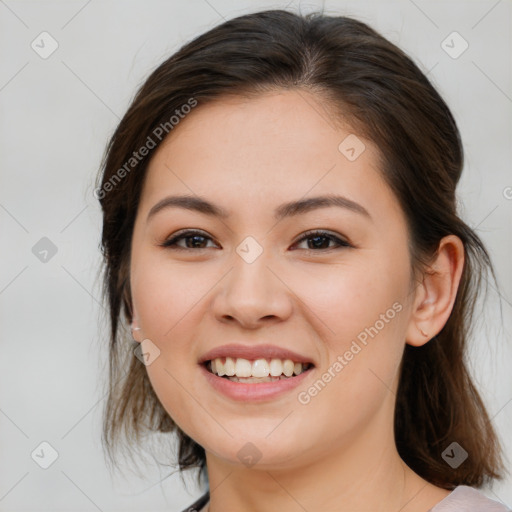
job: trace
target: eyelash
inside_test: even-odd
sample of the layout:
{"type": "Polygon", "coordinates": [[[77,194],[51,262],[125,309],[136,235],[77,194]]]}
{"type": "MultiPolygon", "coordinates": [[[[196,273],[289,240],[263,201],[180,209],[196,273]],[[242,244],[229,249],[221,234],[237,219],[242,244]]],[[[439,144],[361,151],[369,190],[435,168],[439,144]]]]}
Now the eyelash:
{"type": "MultiPolygon", "coordinates": [[[[332,247],[325,249],[304,249],[305,251],[310,252],[330,251],[330,250],[335,249],[353,247],[350,243],[328,232],[321,230],[314,230],[305,233],[300,239],[296,241],[294,245],[306,240],[318,237],[326,238],[338,244],[338,247],[332,247]]],[[[192,230],[188,230],[177,234],[160,244],[162,247],[174,250],[193,250],[197,251],[206,249],[209,247],[199,248],[193,248],[181,247],[175,244],[180,240],[190,238],[194,236],[199,236],[205,239],[213,240],[210,237],[199,231],[192,230]]]]}

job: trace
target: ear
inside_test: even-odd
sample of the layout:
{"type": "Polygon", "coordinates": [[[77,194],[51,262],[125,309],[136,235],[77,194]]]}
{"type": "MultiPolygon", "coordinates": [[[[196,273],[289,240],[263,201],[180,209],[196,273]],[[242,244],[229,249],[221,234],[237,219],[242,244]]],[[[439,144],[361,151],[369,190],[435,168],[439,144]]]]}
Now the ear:
{"type": "Polygon", "coordinates": [[[464,246],[460,238],[454,235],[448,235],[441,240],[435,258],[425,271],[422,282],[417,287],[411,316],[406,335],[406,342],[413,346],[422,346],[441,331],[450,316],[456,297],[464,264],[464,246]]]}

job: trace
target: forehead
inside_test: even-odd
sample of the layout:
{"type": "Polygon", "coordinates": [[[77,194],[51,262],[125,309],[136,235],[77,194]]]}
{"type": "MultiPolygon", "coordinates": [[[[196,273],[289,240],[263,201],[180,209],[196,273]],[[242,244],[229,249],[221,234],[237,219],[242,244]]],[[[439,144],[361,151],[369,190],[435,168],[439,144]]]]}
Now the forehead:
{"type": "Polygon", "coordinates": [[[197,107],[172,131],[159,150],[163,151],[170,145],[181,152],[193,152],[194,159],[213,158],[225,168],[230,168],[230,162],[237,161],[237,165],[244,165],[243,158],[253,157],[244,164],[254,170],[253,162],[272,164],[281,163],[285,160],[292,162],[297,160],[315,168],[330,157],[337,156],[339,150],[340,136],[351,131],[348,126],[341,130],[334,125],[332,110],[317,97],[306,91],[271,91],[254,97],[227,96],[197,107]]]}
{"type": "Polygon", "coordinates": [[[297,199],[309,195],[337,192],[352,196],[362,203],[370,203],[378,197],[396,209],[396,200],[382,178],[379,167],[380,153],[373,143],[353,132],[350,126],[334,122],[328,105],[319,98],[306,91],[282,91],[263,94],[253,98],[227,97],[196,107],[178,124],[158,148],[149,165],[144,188],[143,201],[155,201],[167,192],[177,192],[207,196],[219,204],[227,204],[224,198],[229,197],[230,206],[249,209],[273,198],[277,200],[297,199]]]}

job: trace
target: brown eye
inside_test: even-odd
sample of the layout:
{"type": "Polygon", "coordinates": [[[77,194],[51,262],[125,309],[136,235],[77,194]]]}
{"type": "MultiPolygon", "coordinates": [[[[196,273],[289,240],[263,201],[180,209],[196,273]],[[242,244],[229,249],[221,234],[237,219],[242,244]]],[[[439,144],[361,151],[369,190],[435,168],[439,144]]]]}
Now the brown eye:
{"type": "Polygon", "coordinates": [[[322,231],[318,231],[307,232],[303,237],[299,239],[297,243],[308,241],[306,250],[317,252],[320,250],[328,250],[343,247],[352,247],[347,241],[343,240],[336,236],[328,232],[322,231]],[[333,241],[336,245],[333,247],[328,245],[333,241]]]}
{"type": "MultiPolygon", "coordinates": [[[[353,247],[350,243],[328,232],[315,230],[304,234],[294,245],[305,241],[309,242],[304,250],[315,252],[324,251],[344,247],[353,247]],[[333,246],[329,245],[332,243],[336,244],[333,246]]],[[[208,249],[207,245],[208,241],[212,241],[212,238],[199,231],[187,230],[173,236],[161,244],[162,247],[181,250],[194,250],[208,249]],[[184,239],[185,246],[179,244],[184,239]]]]}
{"type": "Polygon", "coordinates": [[[163,247],[182,250],[181,249],[187,250],[188,249],[206,249],[207,240],[213,240],[201,232],[197,231],[193,231],[189,230],[177,234],[165,241],[161,246],[163,247]],[[185,240],[185,246],[177,244],[183,240],[185,240]]]}

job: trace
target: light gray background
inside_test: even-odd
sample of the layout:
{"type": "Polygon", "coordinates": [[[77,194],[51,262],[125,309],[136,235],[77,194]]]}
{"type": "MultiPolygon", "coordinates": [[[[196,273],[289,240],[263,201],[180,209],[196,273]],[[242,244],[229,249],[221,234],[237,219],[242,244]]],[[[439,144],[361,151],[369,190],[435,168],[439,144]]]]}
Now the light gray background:
{"type": "MultiPolygon", "coordinates": [[[[92,194],[94,179],[106,142],[137,89],[149,72],[186,41],[223,21],[243,13],[279,7],[306,12],[322,7],[322,2],[274,2],[221,0],[159,1],[0,1],[0,159],[0,334],[3,346],[0,361],[0,510],[181,511],[200,494],[192,484],[186,492],[177,474],[164,480],[167,468],[141,467],[143,479],[130,472],[110,479],[100,448],[100,416],[104,397],[106,325],[101,322],[100,287],[97,276],[100,259],[98,247],[101,223],[98,205],[92,194]],[[32,460],[31,453],[45,440],[60,453],[55,463],[45,471],[32,460]],[[48,31],[60,46],[49,58],[43,60],[30,46],[42,31],[48,31]],[[42,237],[50,238],[58,252],[44,264],[31,250],[42,237]]],[[[511,4],[510,0],[438,2],[413,0],[397,2],[324,2],[327,14],[350,14],[370,24],[412,55],[447,100],[461,129],[466,153],[466,164],[459,197],[465,219],[488,244],[502,288],[503,325],[500,318],[496,292],[492,291],[470,355],[475,377],[506,448],[510,463],[512,456],[511,296],[512,206],[511,144],[512,95],[511,88],[511,4]],[[456,30],[470,46],[457,60],[446,54],[440,43],[456,30]]],[[[508,478],[486,494],[512,505],[512,479],[508,478]]]]}

